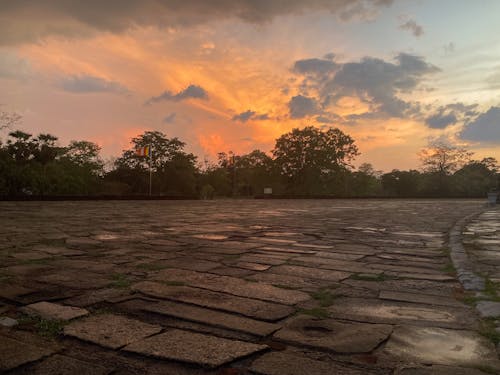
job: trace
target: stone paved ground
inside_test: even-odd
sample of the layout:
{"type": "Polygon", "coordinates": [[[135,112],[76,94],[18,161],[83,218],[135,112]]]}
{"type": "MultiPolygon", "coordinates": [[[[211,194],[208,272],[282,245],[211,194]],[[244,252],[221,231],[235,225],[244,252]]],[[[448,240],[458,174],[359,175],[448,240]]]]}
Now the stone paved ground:
{"type": "Polygon", "coordinates": [[[475,273],[484,276],[486,283],[483,291],[475,294],[474,301],[481,317],[490,320],[490,325],[495,326],[498,336],[500,340],[500,208],[491,208],[476,217],[465,226],[463,233],[463,243],[472,267],[475,273]]]}
{"type": "MultiPolygon", "coordinates": [[[[500,367],[495,346],[489,341],[475,310],[469,305],[449,263],[446,234],[458,219],[483,210],[483,201],[336,200],[300,201],[227,201],[203,202],[92,202],[0,203],[0,370],[18,374],[306,374],[467,374],[496,373],[500,367]]],[[[497,251],[498,243],[489,242],[487,252],[497,251]]],[[[498,263],[486,262],[487,267],[498,270],[498,263]]],[[[498,232],[498,217],[491,221],[498,232]]],[[[497,259],[489,252],[484,259],[497,259]]]]}

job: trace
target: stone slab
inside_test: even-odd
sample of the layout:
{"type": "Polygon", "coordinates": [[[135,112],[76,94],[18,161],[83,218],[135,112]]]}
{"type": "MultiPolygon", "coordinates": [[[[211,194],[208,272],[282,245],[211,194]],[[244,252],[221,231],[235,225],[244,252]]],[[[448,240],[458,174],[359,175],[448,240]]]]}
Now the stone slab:
{"type": "Polygon", "coordinates": [[[278,274],[290,275],[295,276],[337,282],[344,279],[348,278],[351,274],[346,272],[331,270],[326,270],[308,267],[286,265],[282,265],[271,268],[270,272],[278,274]]]}
{"type": "Polygon", "coordinates": [[[86,249],[93,249],[101,245],[103,243],[100,241],[85,237],[71,237],[73,238],[66,238],[65,242],[68,247],[85,250],[86,249]]]}
{"type": "Polygon", "coordinates": [[[236,267],[241,268],[248,270],[255,271],[265,271],[271,267],[272,266],[268,265],[257,263],[242,261],[234,263],[235,268],[236,267]]]}
{"type": "Polygon", "coordinates": [[[116,301],[116,299],[128,298],[134,298],[130,291],[118,288],[102,288],[104,289],[90,290],[82,294],[63,301],[69,305],[81,307],[91,306],[92,305],[103,301],[110,302],[116,301]]]}
{"type": "Polygon", "coordinates": [[[500,302],[486,301],[481,301],[476,304],[476,308],[482,318],[489,318],[500,317],[500,302]]]}
{"type": "Polygon", "coordinates": [[[70,336],[75,337],[84,341],[88,341],[112,349],[116,349],[160,332],[162,327],[145,323],[118,315],[108,314],[89,316],[88,318],[71,323],[64,328],[64,334],[70,336]]]}
{"type": "Polygon", "coordinates": [[[434,306],[412,303],[406,303],[395,301],[389,301],[374,299],[366,299],[342,297],[336,299],[335,304],[327,308],[332,317],[342,319],[373,323],[382,323],[389,324],[410,323],[415,325],[426,326],[450,328],[457,328],[474,327],[476,323],[475,315],[470,308],[464,308],[444,306],[434,306]]]}
{"type": "Polygon", "coordinates": [[[380,263],[372,263],[368,264],[368,268],[374,268],[380,270],[391,271],[395,272],[412,274],[435,275],[440,275],[443,273],[439,270],[433,269],[431,268],[415,267],[399,265],[380,263]]]}
{"type": "Polygon", "coordinates": [[[433,365],[432,366],[420,367],[415,367],[407,368],[397,371],[394,375],[486,375],[486,373],[477,369],[451,366],[433,365]]]}
{"type": "Polygon", "coordinates": [[[253,254],[249,255],[245,255],[239,258],[239,261],[249,262],[253,263],[257,263],[267,265],[280,265],[286,262],[288,258],[286,257],[272,257],[259,254],[253,254]]]}
{"type": "Polygon", "coordinates": [[[20,297],[35,292],[35,290],[26,288],[18,285],[5,284],[4,283],[0,289],[0,297],[9,300],[17,301],[19,296],[20,297]]]}
{"type": "Polygon", "coordinates": [[[384,349],[383,353],[388,355],[398,361],[410,361],[415,363],[473,367],[480,366],[488,366],[496,368],[500,370],[500,365],[494,345],[482,336],[475,332],[462,330],[453,330],[440,328],[430,327],[400,326],[395,329],[384,349]]]}
{"type": "Polygon", "coordinates": [[[164,281],[182,281],[188,285],[217,292],[221,292],[238,296],[275,302],[284,304],[291,305],[310,299],[310,296],[303,292],[278,288],[268,284],[252,282],[233,277],[188,271],[184,270],[169,269],[160,271],[154,279],[164,281]]]}
{"type": "Polygon", "coordinates": [[[43,301],[22,307],[20,310],[24,313],[28,315],[37,316],[44,319],[55,320],[60,320],[67,321],[84,316],[88,315],[89,313],[86,309],[78,308],[80,307],[67,306],[49,302],[43,301]]]}
{"type": "Polygon", "coordinates": [[[228,276],[235,277],[244,278],[255,273],[252,271],[248,269],[238,268],[234,267],[222,266],[223,267],[218,267],[214,269],[210,270],[210,273],[219,275],[224,276],[228,276]]]}
{"type": "Polygon", "coordinates": [[[289,275],[277,274],[266,272],[264,273],[258,273],[251,276],[252,280],[260,281],[275,285],[288,287],[291,288],[319,288],[332,285],[334,283],[327,280],[323,280],[313,279],[304,277],[289,275]]]}
{"type": "Polygon", "coordinates": [[[169,267],[178,268],[186,270],[201,271],[208,271],[216,268],[220,266],[220,263],[216,262],[209,261],[197,259],[193,259],[192,257],[183,257],[181,258],[177,258],[166,260],[161,262],[161,265],[167,266],[169,267]]]}
{"type": "Polygon", "coordinates": [[[214,292],[207,290],[182,286],[170,286],[159,283],[146,281],[134,284],[132,289],[146,295],[181,302],[237,313],[250,317],[262,320],[271,321],[275,321],[286,317],[296,311],[289,306],[282,305],[263,301],[233,296],[223,293],[214,292]]]}
{"type": "Polygon", "coordinates": [[[465,305],[456,300],[451,298],[447,298],[443,296],[439,296],[426,294],[412,293],[396,291],[390,291],[382,290],[379,295],[379,298],[387,300],[418,303],[433,305],[452,306],[465,307],[465,305]]]}
{"type": "Polygon", "coordinates": [[[331,252],[325,251],[321,251],[323,252],[318,252],[316,253],[316,257],[321,258],[333,259],[338,260],[351,261],[358,260],[366,256],[365,254],[352,254],[339,252],[329,251],[331,252]]]}
{"type": "Polygon", "coordinates": [[[400,278],[404,278],[421,280],[438,281],[456,281],[455,277],[445,274],[435,274],[413,273],[403,272],[391,271],[386,271],[385,274],[389,276],[392,276],[400,278]]]}
{"type": "Polygon", "coordinates": [[[37,346],[23,342],[7,337],[0,336],[0,371],[5,371],[10,370],[22,365],[39,360],[46,356],[53,354],[56,350],[48,346],[43,347],[37,346]]]}
{"type": "Polygon", "coordinates": [[[66,356],[55,354],[29,368],[29,374],[36,375],[67,375],[71,374],[78,375],[108,375],[112,370],[108,368],[100,366],[99,364],[86,362],[66,356]]]}
{"type": "Polygon", "coordinates": [[[126,346],[123,350],[153,357],[190,363],[210,368],[214,368],[235,360],[267,349],[267,345],[261,345],[240,341],[227,339],[196,333],[175,329],[172,329],[162,334],[151,337],[145,339],[126,346]]]}
{"type": "Polygon", "coordinates": [[[265,246],[259,248],[256,251],[260,253],[269,253],[267,252],[274,253],[295,254],[314,254],[317,252],[312,250],[311,250],[287,248],[277,247],[265,246]]]}
{"type": "Polygon", "coordinates": [[[143,303],[142,310],[161,314],[191,321],[197,322],[251,334],[257,336],[267,336],[279,329],[281,325],[260,321],[235,315],[212,310],[195,306],[170,302],[160,302],[156,303],[143,303]]]}
{"type": "Polygon", "coordinates": [[[323,375],[362,375],[367,374],[366,370],[361,370],[354,368],[349,368],[342,364],[332,361],[318,361],[289,352],[274,352],[265,354],[253,362],[250,368],[252,372],[263,375],[302,375],[306,374],[323,375]]]}
{"type": "Polygon", "coordinates": [[[301,346],[307,346],[316,349],[331,351],[338,353],[366,353],[370,352],[374,349],[390,335],[392,331],[392,326],[383,324],[373,324],[346,322],[342,322],[331,319],[318,319],[307,316],[299,315],[286,322],[285,326],[274,335],[276,339],[301,346]]]}
{"type": "Polygon", "coordinates": [[[18,321],[9,317],[0,317],[0,326],[7,327],[13,327],[17,325],[18,325],[18,321]]]}

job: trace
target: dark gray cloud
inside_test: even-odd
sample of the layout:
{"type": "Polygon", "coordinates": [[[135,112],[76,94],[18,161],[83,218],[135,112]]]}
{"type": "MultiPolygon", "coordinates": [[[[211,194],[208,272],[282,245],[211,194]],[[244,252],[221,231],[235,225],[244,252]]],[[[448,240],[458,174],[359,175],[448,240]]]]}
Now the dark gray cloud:
{"type": "Polygon", "coordinates": [[[176,102],[192,98],[197,99],[208,100],[208,95],[205,89],[200,86],[196,85],[190,85],[179,92],[175,94],[168,90],[164,92],[158,96],[150,98],[146,103],[147,105],[163,101],[172,101],[176,102]]]}
{"type": "Polygon", "coordinates": [[[383,7],[391,5],[393,0],[271,0],[264,1],[248,0],[219,0],[215,1],[197,0],[88,0],[84,1],[76,0],[1,0],[0,5],[0,44],[12,44],[36,41],[51,35],[61,35],[67,37],[85,36],[97,31],[120,32],[138,26],[186,26],[231,18],[238,18],[249,23],[263,23],[271,21],[276,16],[305,13],[311,11],[328,11],[342,19],[361,18],[371,18],[383,7]]]}
{"type": "Polygon", "coordinates": [[[329,59],[321,59],[315,58],[300,60],[296,61],[293,68],[293,72],[300,74],[308,74],[320,76],[324,76],[333,72],[337,69],[338,65],[332,60],[333,56],[329,59]]]}
{"type": "Polygon", "coordinates": [[[356,96],[370,104],[371,112],[382,112],[393,117],[403,117],[410,108],[410,104],[397,97],[398,92],[412,92],[427,75],[437,72],[438,68],[424,61],[422,57],[401,53],[395,59],[397,63],[387,62],[379,58],[365,57],[359,62],[353,62],[345,63],[330,81],[326,82],[320,93],[324,98],[334,102],[345,96],[356,96]]]}
{"type": "Polygon", "coordinates": [[[321,112],[317,102],[314,98],[308,97],[301,95],[296,96],[292,97],[289,103],[289,110],[291,118],[303,118],[307,116],[319,114],[321,112]]]}
{"type": "Polygon", "coordinates": [[[426,124],[431,128],[435,128],[442,129],[447,127],[447,126],[455,124],[458,120],[456,116],[452,113],[448,113],[450,114],[437,114],[430,116],[426,118],[426,124]]]}
{"type": "Polygon", "coordinates": [[[422,26],[418,24],[415,20],[411,19],[410,19],[400,25],[399,28],[403,30],[409,31],[417,38],[424,34],[424,31],[422,26]]]}
{"type": "Polygon", "coordinates": [[[84,93],[111,93],[124,94],[129,92],[127,88],[119,83],[114,81],[110,81],[102,78],[88,75],[82,75],[78,76],[72,76],[63,78],[59,83],[60,87],[67,92],[86,94],[84,93]]]}
{"type": "Polygon", "coordinates": [[[166,124],[171,124],[175,122],[176,117],[176,113],[174,112],[173,112],[164,117],[165,118],[161,121],[166,124]]]}
{"type": "Polygon", "coordinates": [[[250,120],[265,120],[269,119],[269,118],[268,114],[258,114],[254,111],[250,110],[247,110],[232,117],[233,122],[234,121],[239,121],[244,123],[250,120]]]}
{"type": "Polygon", "coordinates": [[[340,63],[333,60],[334,55],[328,55],[329,59],[306,59],[297,61],[292,71],[303,78],[299,83],[300,94],[292,98],[289,104],[290,116],[300,118],[310,114],[321,115],[320,119],[329,119],[332,114],[327,108],[338,103],[343,97],[356,97],[370,107],[368,112],[345,117],[345,121],[351,123],[361,119],[368,119],[390,117],[415,117],[421,112],[418,103],[408,102],[400,98],[398,94],[414,92],[428,76],[440,71],[437,67],[425,61],[422,57],[400,52],[394,59],[394,63],[373,57],[365,57],[361,61],[340,63]]]}
{"type": "Polygon", "coordinates": [[[487,111],[479,115],[476,119],[468,123],[460,134],[460,137],[465,140],[492,143],[500,143],[500,107],[492,107],[487,111]]]}
{"type": "Polygon", "coordinates": [[[475,109],[477,106],[477,104],[467,105],[460,103],[453,103],[447,105],[438,107],[436,111],[432,114],[425,118],[425,123],[431,128],[442,129],[460,122],[468,121],[473,116],[477,115],[475,109]]]}

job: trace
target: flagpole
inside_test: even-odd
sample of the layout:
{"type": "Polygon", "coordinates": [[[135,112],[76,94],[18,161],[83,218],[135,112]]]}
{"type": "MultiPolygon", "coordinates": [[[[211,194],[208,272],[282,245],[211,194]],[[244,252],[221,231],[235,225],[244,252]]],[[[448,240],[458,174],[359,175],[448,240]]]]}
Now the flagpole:
{"type": "Polygon", "coordinates": [[[149,146],[149,195],[151,198],[152,192],[152,152],[151,143],[149,146]]]}

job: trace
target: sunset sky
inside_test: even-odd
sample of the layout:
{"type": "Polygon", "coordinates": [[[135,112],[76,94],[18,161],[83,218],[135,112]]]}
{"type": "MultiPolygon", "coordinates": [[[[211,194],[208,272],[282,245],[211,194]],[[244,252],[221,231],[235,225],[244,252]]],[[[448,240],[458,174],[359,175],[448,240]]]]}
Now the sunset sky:
{"type": "Polygon", "coordinates": [[[159,130],[188,144],[187,149],[203,159],[213,159],[217,152],[232,150],[239,154],[258,149],[270,152],[276,138],[297,126],[337,127],[354,137],[361,153],[355,164],[371,162],[377,170],[417,168],[419,163],[416,153],[431,141],[439,140],[466,146],[476,153],[475,157],[493,156],[500,160],[500,0],[216,0],[100,0],[0,0],[0,110],[22,114],[21,129],[33,133],[53,133],[64,144],[71,140],[90,140],[99,144],[105,157],[115,156],[128,147],[130,138],[146,130],[159,130]]]}

